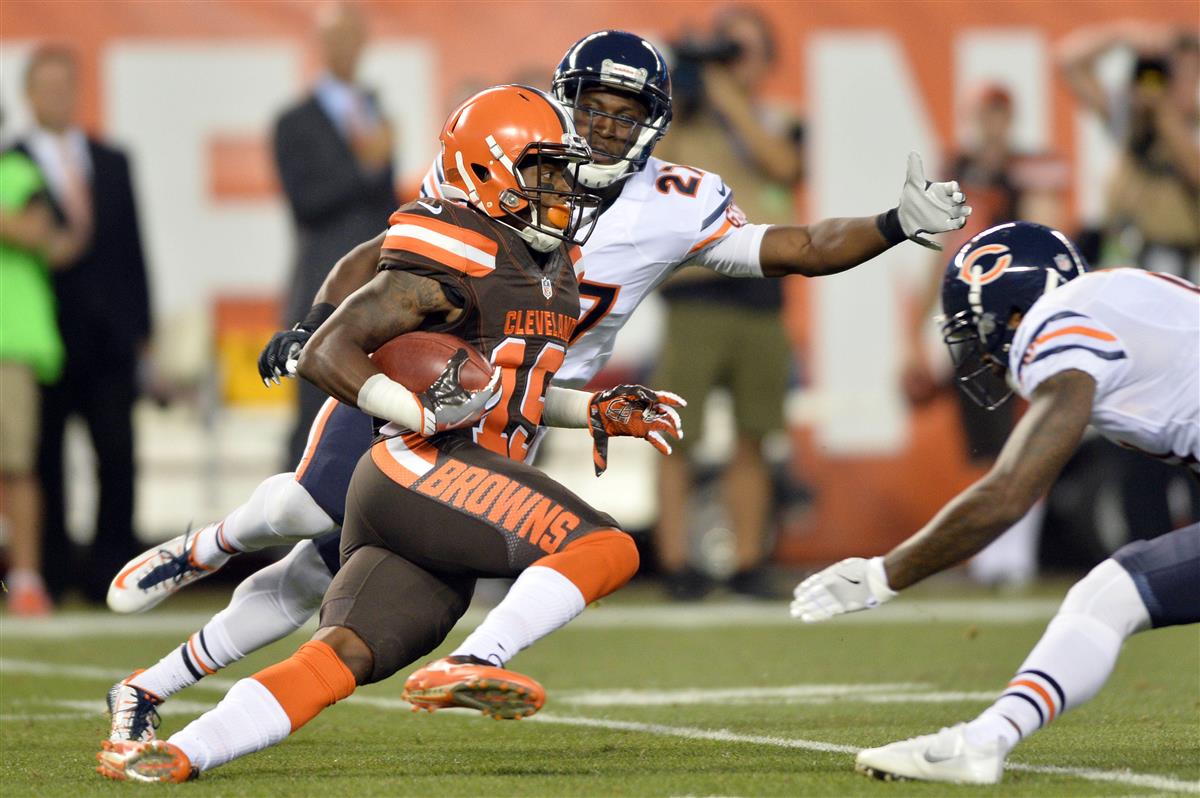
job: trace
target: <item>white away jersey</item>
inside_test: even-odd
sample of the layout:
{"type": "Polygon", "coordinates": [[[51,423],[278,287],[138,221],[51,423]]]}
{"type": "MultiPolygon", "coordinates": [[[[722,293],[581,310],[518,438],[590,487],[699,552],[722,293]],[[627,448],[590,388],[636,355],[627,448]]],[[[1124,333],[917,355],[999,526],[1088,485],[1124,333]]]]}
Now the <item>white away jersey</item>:
{"type": "MultiPolygon", "coordinates": [[[[616,335],[643,299],[684,263],[702,265],[729,276],[761,277],[758,250],[767,225],[749,225],[733,201],[733,193],[718,175],[650,158],[644,169],[626,179],[619,197],[602,213],[576,264],[581,304],[580,318],[565,360],[554,379],[556,386],[583,387],[603,366],[612,354],[616,335]]],[[[423,196],[440,196],[439,158],[427,174],[420,188],[423,196]]]]}
{"type": "Polygon", "coordinates": [[[1010,352],[1010,375],[1022,397],[1029,398],[1043,381],[1065,370],[1080,370],[1092,376],[1097,384],[1090,423],[1107,438],[1160,459],[1184,463],[1200,473],[1200,287],[1174,277],[1135,269],[1115,269],[1088,273],[1041,297],[1020,322],[1010,352]]]}

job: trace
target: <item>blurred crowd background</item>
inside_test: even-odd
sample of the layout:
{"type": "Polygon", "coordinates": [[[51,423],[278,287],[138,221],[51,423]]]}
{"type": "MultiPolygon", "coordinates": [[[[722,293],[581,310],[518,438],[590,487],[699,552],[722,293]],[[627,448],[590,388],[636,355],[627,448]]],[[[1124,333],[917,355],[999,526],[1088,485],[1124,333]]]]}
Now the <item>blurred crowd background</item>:
{"type": "MultiPolygon", "coordinates": [[[[986,414],[959,398],[932,322],[943,261],[971,234],[1016,217],[1056,226],[1072,236],[1095,267],[1132,266],[1200,277],[1200,10],[1188,2],[624,3],[589,4],[436,2],[61,2],[0,4],[0,446],[5,550],[12,610],[43,612],[42,577],[54,599],[76,588],[99,601],[117,567],[146,544],[224,515],[267,475],[295,468],[320,395],[310,386],[263,387],[253,362],[272,332],[301,321],[318,284],[340,254],[376,233],[395,206],[416,196],[445,114],[474,90],[505,81],[545,87],[563,51],[582,34],[605,28],[627,28],[660,43],[673,59],[675,123],[655,155],[722,174],[752,222],[784,223],[880,212],[895,204],[909,150],[921,152],[931,178],[960,180],[976,213],[940,256],[907,244],[850,273],[815,281],[733,281],[682,271],[636,314],[597,385],[636,379],[689,397],[688,447],[666,462],[639,442],[615,441],[609,474],[593,479],[586,435],[569,430],[550,435],[538,463],[640,536],[671,597],[697,599],[719,586],[750,597],[777,598],[787,586],[775,569],[879,552],[918,529],[942,503],[989,467],[1021,407],[986,414]]],[[[1087,567],[1128,540],[1162,533],[1200,516],[1200,490],[1182,473],[1090,438],[1039,507],[971,565],[971,576],[987,584],[1025,585],[1042,569],[1087,567]]]]}

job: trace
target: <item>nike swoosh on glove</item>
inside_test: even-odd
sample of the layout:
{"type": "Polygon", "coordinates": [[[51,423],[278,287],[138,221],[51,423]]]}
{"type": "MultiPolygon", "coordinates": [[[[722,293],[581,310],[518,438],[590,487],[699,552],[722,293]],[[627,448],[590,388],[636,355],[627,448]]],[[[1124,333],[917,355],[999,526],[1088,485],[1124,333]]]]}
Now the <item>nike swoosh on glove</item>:
{"type": "Polygon", "coordinates": [[[675,408],[686,406],[686,401],[677,395],[666,391],[655,391],[640,385],[621,385],[593,394],[589,404],[589,425],[594,443],[593,459],[596,475],[600,476],[607,468],[608,438],[625,436],[644,438],[666,456],[673,451],[664,435],[670,435],[681,441],[683,437],[681,420],[675,408]]]}
{"type": "Polygon", "coordinates": [[[941,245],[918,234],[923,233],[942,233],[961,229],[972,211],[971,206],[965,204],[966,199],[957,181],[933,182],[926,180],[921,159],[917,153],[911,151],[908,156],[906,181],[903,187],[898,208],[898,219],[904,234],[917,243],[938,251],[944,249],[941,245]]]}
{"type": "Polygon", "coordinates": [[[845,559],[805,579],[794,589],[794,599],[790,606],[791,615],[807,623],[822,621],[840,614],[875,608],[898,595],[888,584],[882,556],[869,559],[851,558],[845,559]]]}
{"type": "Polygon", "coordinates": [[[426,437],[445,430],[466,426],[475,422],[485,413],[488,405],[500,389],[501,368],[495,368],[492,378],[484,388],[472,392],[463,387],[460,380],[460,372],[468,357],[466,349],[459,349],[449,360],[441,375],[426,391],[414,395],[422,408],[423,427],[419,432],[426,437]]]}

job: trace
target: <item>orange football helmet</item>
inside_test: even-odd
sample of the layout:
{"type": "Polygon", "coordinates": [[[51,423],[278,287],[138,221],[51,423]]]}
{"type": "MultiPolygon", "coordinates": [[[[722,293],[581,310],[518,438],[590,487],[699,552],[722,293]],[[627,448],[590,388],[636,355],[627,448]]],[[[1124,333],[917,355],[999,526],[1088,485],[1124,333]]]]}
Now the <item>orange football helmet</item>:
{"type": "Polygon", "coordinates": [[[576,167],[591,162],[591,149],[577,133],[570,114],[555,100],[540,90],[518,84],[492,87],[472,96],[450,115],[440,136],[444,196],[466,201],[483,213],[514,230],[536,251],[549,252],[564,242],[579,245],[585,242],[596,220],[600,200],[577,185],[576,167]]]}

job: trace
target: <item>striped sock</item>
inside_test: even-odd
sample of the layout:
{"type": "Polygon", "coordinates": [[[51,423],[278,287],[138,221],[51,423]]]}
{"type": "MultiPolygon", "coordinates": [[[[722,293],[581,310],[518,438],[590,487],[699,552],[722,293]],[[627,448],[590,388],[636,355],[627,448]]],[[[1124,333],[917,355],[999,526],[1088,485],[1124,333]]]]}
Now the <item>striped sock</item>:
{"type": "Polygon", "coordinates": [[[213,663],[210,657],[203,666],[191,653],[190,648],[197,635],[193,635],[188,641],[162,658],[156,663],[139,674],[132,680],[133,684],[164,699],[194,684],[218,669],[207,663],[213,663]]]}
{"type": "Polygon", "coordinates": [[[196,539],[192,549],[194,559],[200,564],[209,568],[221,568],[232,555],[240,552],[228,542],[224,533],[225,521],[217,523],[207,525],[196,531],[195,535],[196,539]]]}
{"type": "Polygon", "coordinates": [[[1026,669],[1017,673],[988,712],[1002,716],[1019,731],[1021,738],[1027,736],[1055,719],[1065,708],[1066,699],[1062,688],[1052,676],[1038,669],[1026,669]]]}

